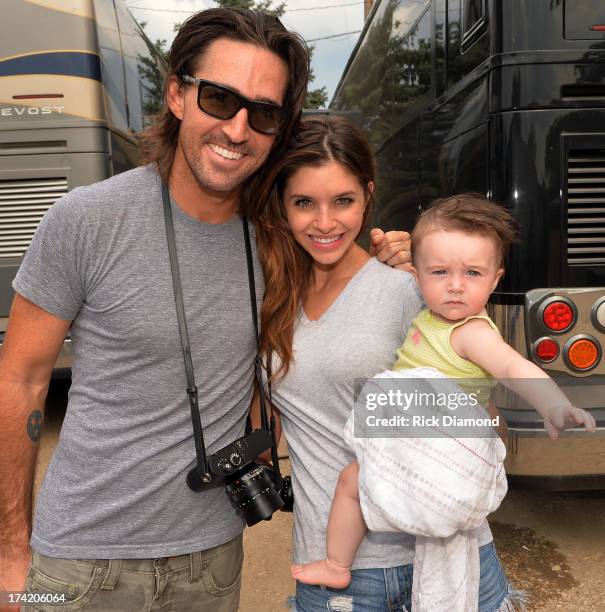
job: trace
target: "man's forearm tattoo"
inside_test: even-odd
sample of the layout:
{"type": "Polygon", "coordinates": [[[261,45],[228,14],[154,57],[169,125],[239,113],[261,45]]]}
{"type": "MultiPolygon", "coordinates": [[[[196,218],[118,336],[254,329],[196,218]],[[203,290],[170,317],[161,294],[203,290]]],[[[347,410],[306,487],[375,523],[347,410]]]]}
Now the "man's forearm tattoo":
{"type": "Polygon", "coordinates": [[[34,442],[38,442],[40,438],[42,429],[43,416],[41,410],[34,410],[30,415],[28,419],[27,426],[27,432],[30,438],[34,442]]]}

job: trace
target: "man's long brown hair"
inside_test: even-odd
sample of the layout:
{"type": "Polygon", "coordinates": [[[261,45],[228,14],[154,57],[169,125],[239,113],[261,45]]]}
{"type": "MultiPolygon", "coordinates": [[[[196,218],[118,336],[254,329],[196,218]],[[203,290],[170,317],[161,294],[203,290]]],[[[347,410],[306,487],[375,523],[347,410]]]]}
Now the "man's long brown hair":
{"type": "Polygon", "coordinates": [[[180,122],[169,109],[166,98],[168,77],[175,75],[179,78],[184,74],[194,75],[194,71],[210,44],[221,37],[258,45],[274,53],[284,61],[288,68],[288,83],[283,105],[286,112],[286,121],[275,141],[270,156],[263,166],[244,185],[240,205],[249,216],[254,217],[254,211],[248,209],[250,194],[255,193],[263,182],[267,170],[282,156],[293,129],[300,117],[304,103],[309,74],[309,58],[308,49],[304,41],[298,34],[288,31],[276,17],[262,12],[243,9],[229,9],[215,8],[202,11],[192,16],[184,22],[172,44],[168,58],[168,74],[164,87],[164,105],[154,124],[140,135],[143,163],[155,163],[162,178],[167,181],[171,170],[178,141],[180,122]]]}
{"type": "Polygon", "coordinates": [[[289,227],[283,201],[284,190],[290,177],[303,167],[319,167],[332,161],[340,163],[359,180],[368,199],[364,212],[362,230],[365,225],[371,209],[371,195],[367,184],[374,181],[374,167],[372,154],[367,140],[361,131],[348,121],[338,117],[318,116],[302,120],[294,135],[287,152],[270,172],[267,184],[256,195],[256,205],[261,212],[256,222],[258,252],[265,276],[265,292],[261,314],[261,351],[271,362],[274,355],[278,357],[279,365],[273,374],[274,380],[286,374],[293,359],[292,346],[295,320],[298,315],[301,301],[310,278],[312,258],[295,240],[289,227]]]}

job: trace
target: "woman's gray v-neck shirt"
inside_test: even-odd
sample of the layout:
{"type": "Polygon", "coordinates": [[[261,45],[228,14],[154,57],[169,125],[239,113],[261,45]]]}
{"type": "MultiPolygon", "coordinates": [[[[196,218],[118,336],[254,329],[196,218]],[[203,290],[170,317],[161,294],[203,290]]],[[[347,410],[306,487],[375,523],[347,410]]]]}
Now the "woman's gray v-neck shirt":
{"type": "MultiPolygon", "coordinates": [[[[411,275],[391,268],[372,258],[363,266],[319,320],[311,322],[302,311],[296,323],[294,338],[294,362],[286,378],[273,387],[273,402],[280,410],[283,429],[287,438],[292,469],[295,509],[293,533],[293,555],[295,563],[304,563],[326,557],[325,534],[330,507],[340,470],[356,458],[343,441],[343,428],[353,406],[354,379],[369,377],[392,366],[407,329],[422,307],[421,297],[411,275]]],[[[402,533],[367,533],[357,553],[353,568],[381,568],[413,563],[415,537],[402,533]]],[[[478,533],[480,546],[491,541],[491,533],[486,521],[478,533]]]]}

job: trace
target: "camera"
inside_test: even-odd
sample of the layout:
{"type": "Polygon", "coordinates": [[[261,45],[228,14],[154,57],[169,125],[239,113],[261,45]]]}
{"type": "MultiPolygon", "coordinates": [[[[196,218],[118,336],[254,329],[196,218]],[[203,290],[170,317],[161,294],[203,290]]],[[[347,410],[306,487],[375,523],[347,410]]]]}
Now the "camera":
{"type": "Polygon", "coordinates": [[[276,510],[292,511],[293,501],[291,482],[289,477],[282,478],[279,483],[275,483],[275,474],[272,468],[254,461],[260,454],[272,447],[271,433],[264,429],[258,429],[236,440],[208,457],[209,472],[203,475],[197,465],[187,474],[187,483],[192,490],[199,491],[211,486],[221,479],[225,480],[226,492],[234,506],[242,513],[247,525],[251,526],[263,520],[269,520],[276,510]]]}

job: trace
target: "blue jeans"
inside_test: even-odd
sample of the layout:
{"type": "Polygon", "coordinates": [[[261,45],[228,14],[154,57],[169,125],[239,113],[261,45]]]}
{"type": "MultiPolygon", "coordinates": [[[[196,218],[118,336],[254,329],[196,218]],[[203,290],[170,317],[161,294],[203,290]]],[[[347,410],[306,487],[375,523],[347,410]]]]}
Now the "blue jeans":
{"type": "MultiPolygon", "coordinates": [[[[387,569],[365,569],[353,571],[351,583],[346,589],[337,590],[297,583],[295,603],[295,612],[407,612],[411,610],[411,601],[413,568],[411,564],[387,569]]],[[[501,608],[505,611],[523,607],[523,595],[511,588],[505,576],[492,542],[481,547],[480,554],[479,612],[496,612],[501,608]]]]}

